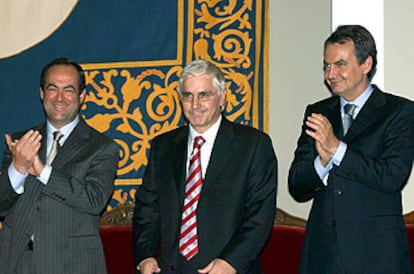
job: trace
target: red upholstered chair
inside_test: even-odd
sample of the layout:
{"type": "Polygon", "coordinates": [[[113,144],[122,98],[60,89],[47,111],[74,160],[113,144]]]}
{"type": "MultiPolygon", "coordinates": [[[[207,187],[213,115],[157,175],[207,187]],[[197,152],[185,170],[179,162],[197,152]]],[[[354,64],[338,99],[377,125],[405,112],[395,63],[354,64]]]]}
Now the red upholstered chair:
{"type": "MultiPolygon", "coordinates": [[[[264,274],[282,273],[280,274],[297,274],[300,256],[304,235],[304,229],[306,221],[288,214],[284,210],[278,209],[274,220],[275,224],[271,236],[260,257],[263,267],[264,274]]],[[[120,205],[111,211],[105,212],[101,218],[101,227],[100,231],[105,253],[107,268],[109,274],[135,274],[132,252],[132,230],[133,202],[128,204],[120,205]]]]}
{"type": "MultiPolygon", "coordinates": [[[[305,220],[291,215],[280,209],[277,209],[273,230],[268,242],[260,256],[263,268],[264,274],[272,274],[276,273],[285,274],[294,274],[298,273],[299,262],[304,238],[306,222],[305,220]]],[[[108,272],[110,274],[135,274],[135,268],[133,263],[132,248],[132,219],[134,204],[129,202],[128,204],[120,205],[111,211],[104,213],[101,218],[101,227],[100,231],[103,243],[108,272]]],[[[407,232],[410,243],[411,256],[414,264],[414,210],[404,216],[407,227],[407,232]]]]}
{"type": "Polygon", "coordinates": [[[135,274],[135,267],[133,262],[132,243],[132,221],[134,205],[133,203],[125,203],[127,204],[119,205],[111,211],[104,212],[100,221],[101,225],[100,232],[103,244],[108,274],[135,274]]]}
{"type": "Polygon", "coordinates": [[[285,274],[297,274],[299,269],[300,256],[304,239],[306,220],[291,215],[280,209],[277,210],[272,233],[260,257],[264,274],[272,274],[276,273],[285,274]]]}
{"type": "Polygon", "coordinates": [[[135,268],[133,263],[132,246],[132,225],[118,225],[116,226],[101,226],[100,231],[104,247],[104,251],[106,259],[106,263],[108,271],[108,274],[135,274],[135,268]]]}
{"type": "Polygon", "coordinates": [[[414,211],[412,211],[404,215],[405,223],[406,223],[407,233],[408,239],[410,244],[410,248],[412,263],[414,269],[414,211]]]}

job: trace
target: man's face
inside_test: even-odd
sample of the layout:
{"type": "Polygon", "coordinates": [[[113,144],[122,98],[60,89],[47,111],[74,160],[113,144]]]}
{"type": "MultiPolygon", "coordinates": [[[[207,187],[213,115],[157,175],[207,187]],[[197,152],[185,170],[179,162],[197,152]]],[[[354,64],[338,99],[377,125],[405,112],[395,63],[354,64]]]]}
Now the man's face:
{"type": "Polygon", "coordinates": [[[189,78],[184,81],[182,89],[182,94],[191,94],[186,100],[183,96],[181,100],[185,116],[194,129],[199,133],[203,133],[213,125],[220,117],[222,106],[224,106],[225,98],[224,94],[220,96],[217,89],[213,84],[213,78],[208,75],[202,75],[189,78]]]}
{"type": "Polygon", "coordinates": [[[356,55],[354,44],[351,40],[341,44],[337,43],[329,44],[326,46],[324,54],[324,77],[327,83],[333,92],[349,101],[355,100],[366,88],[368,84],[368,79],[367,75],[372,66],[372,57],[368,57],[362,64],[359,64],[356,55]]]}
{"type": "Polygon", "coordinates": [[[79,93],[78,73],[75,67],[68,65],[53,65],[48,71],[45,78],[45,83],[44,90],[40,89],[40,98],[42,99],[44,108],[47,115],[48,119],[54,127],[58,129],[74,120],[79,111],[81,105],[85,98],[85,90],[79,93]]]}

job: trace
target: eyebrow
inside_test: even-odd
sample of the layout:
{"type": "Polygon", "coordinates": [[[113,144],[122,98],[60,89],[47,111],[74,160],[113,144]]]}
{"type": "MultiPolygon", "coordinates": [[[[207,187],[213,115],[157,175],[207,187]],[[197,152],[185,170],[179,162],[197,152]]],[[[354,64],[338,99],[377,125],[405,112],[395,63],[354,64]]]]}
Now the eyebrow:
{"type": "MultiPolygon", "coordinates": [[[[66,89],[71,88],[76,90],[76,87],[72,85],[68,85],[64,86],[61,88],[66,89]]],[[[53,83],[48,84],[45,88],[46,88],[46,89],[50,87],[56,87],[58,88],[59,86],[53,83]]]]}

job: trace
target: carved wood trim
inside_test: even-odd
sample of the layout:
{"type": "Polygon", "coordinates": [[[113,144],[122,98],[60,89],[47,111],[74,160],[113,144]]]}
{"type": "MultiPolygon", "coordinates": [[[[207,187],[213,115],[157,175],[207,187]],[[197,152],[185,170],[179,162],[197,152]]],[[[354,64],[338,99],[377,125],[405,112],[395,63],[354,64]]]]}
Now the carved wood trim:
{"type": "MultiPolygon", "coordinates": [[[[100,219],[100,225],[132,225],[133,212],[134,208],[134,202],[127,202],[127,203],[119,205],[110,211],[107,211],[103,213],[100,219]]],[[[305,228],[307,221],[302,218],[294,216],[279,208],[278,207],[275,215],[274,224],[277,225],[292,226],[301,227],[305,228]]],[[[404,220],[406,224],[414,224],[414,210],[404,215],[404,220]]]]}
{"type": "Polygon", "coordinates": [[[414,210],[405,214],[404,215],[404,220],[406,224],[414,224],[414,210]]]}
{"type": "MultiPolygon", "coordinates": [[[[118,205],[110,211],[107,211],[102,214],[100,220],[100,225],[104,226],[107,225],[131,225],[133,216],[134,206],[134,202],[126,202],[128,203],[118,205]]],[[[305,227],[306,225],[306,220],[289,214],[283,210],[278,208],[276,214],[274,221],[275,224],[280,225],[290,226],[305,227]]]]}
{"type": "Polygon", "coordinates": [[[132,225],[132,221],[134,208],[134,203],[130,202],[126,202],[128,203],[118,205],[113,209],[109,211],[104,212],[101,216],[100,221],[100,225],[104,226],[107,225],[132,225]]]}
{"type": "Polygon", "coordinates": [[[276,214],[274,222],[275,225],[292,226],[305,228],[307,223],[306,220],[299,217],[294,216],[279,208],[277,208],[276,214]]]}

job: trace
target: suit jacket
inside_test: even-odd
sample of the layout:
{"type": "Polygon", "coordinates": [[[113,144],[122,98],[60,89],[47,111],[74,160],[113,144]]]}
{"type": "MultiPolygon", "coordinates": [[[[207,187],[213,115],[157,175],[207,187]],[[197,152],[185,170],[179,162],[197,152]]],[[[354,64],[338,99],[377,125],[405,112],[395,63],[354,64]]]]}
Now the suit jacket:
{"type": "MultiPolygon", "coordinates": [[[[313,166],[314,159],[317,155],[314,140],[304,132],[306,126],[304,124],[289,174],[289,189],[292,196],[298,201],[303,202],[313,199],[313,203],[309,217],[301,263],[301,273],[326,273],[337,249],[345,264],[345,273],[388,273],[412,273],[410,255],[402,210],[401,191],[407,182],[412,167],[414,151],[414,103],[406,99],[382,92],[374,85],[374,90],[354,121],[345,137],[341,138],[347,145],[347,150],[340,165],[336,166],[329,172],[327,187],[322,183],[313,166]],[[336,249],[332,244],[337,243],[336,249]]],[[[335,96],[308,106],[306,110],[305,118],[313,112],[324,114],[333,125],[335,135],[339,137],[342,133],[339,97],[335,96]]]]}
{"type": "Polygon", "coordinates": [[[197,273],[196,270],[204,267],[215,258],[222,258],[232,265],[239,273],[262,273],[258,256],[266,242],[272,228],[276,207],[277,161],[270,138],[265,134],[255,129],[232,123],[223,117],[215,142],[204,180],[197,211],[199,253],[189,261],[189,267],[184,270],[179,268],[179,262],[183,258],[178,249],[186,172],[187,146],[189,131],[188,126],[182,127],[160,136],[153,140],[148,164],[142,185],[136,191],[136,206],[133,219],[134,257],[136,265],[142,260],[148,257],[157,257],[157,249],[160,243],[159,264],[163,273],[197,273]]]}
{"type": "MultiPolygon", "coordinates": [[[[2,273],[13,273],[16,266],[32,235],[35,237],[34,244],[33,257],[35,268],[32,273],[44,274],[69,273],[106,273],[105,260],[99,232],[99,216],[106,205],[113,190],[113,182],[117,168],[118,156],[118,146],[111,140],[88,126],[81,118],[78,124],[60,149],[52,165],[53,169],[47,185],[43,185],[36,177],[29,175],[25,181],[25,189],[21,195],[15,193],[9,181],[8,168],[12,160],[10,152],[7,148],[4,154],[2,173],[0,177],[0,215],[6,215],[0,234],[0,268],[2,273]]],[[[39,154],[44,163],[46,156],[46,138],[44,137],[39,154]]],[[[46,123],[33,128],[41,132],[42,136],[47,136],[46,123]]],[[[22,132],[12,136],[20,139],[22,132]]]]}

